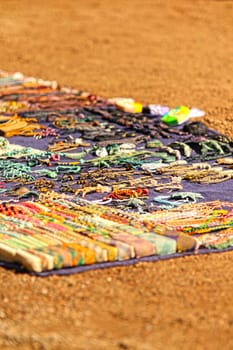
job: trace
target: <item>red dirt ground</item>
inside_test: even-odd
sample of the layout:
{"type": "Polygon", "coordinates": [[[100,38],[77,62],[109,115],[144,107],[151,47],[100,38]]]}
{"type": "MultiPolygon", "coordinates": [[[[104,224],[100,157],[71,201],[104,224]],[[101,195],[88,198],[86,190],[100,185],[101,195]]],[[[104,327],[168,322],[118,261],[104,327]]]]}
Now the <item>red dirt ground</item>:
{"type": "MultiPolygon", "coordinates": [[[[20,1],[6,0],[0,2],[0,68],[10,71],[21,71],[28,75],[58,80],[62,83],[107,96],[131,96],[143,102],[165,103],[171,106],[183,104],[199,107],[207,111],[207,116],[203,119],[211,126],[233,137],[233,71],[232,67],[233,47],[233,2],[229,0],[175,0],[114,1],[108,0],[74,0],[20,1]]],[[[37,278],[0,269],[0,349],[70,349],[81,350],[98,349],[148,350],[161,349],[233,349],[233,307],[231,302],[233,286],[233,252],[214,255],[182,258],[174,260],[143,264],[132,267],[96,271],[64,277],[37,278]]]]}

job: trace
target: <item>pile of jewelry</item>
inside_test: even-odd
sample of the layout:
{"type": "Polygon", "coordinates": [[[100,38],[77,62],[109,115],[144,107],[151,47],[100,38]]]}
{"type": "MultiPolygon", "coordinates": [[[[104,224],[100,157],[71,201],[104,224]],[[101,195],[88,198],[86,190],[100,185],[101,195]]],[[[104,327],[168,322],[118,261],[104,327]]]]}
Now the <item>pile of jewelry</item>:
{"type": "Polygon", "coordinates": [[[229,203],[213,202],[202,203],[198,205],[185,205],[180,212],[172,210],[166,212],[160,211],[153,214],[139,214],[129,213],[110,207],[93,204],[84,200],[66,196],[51,192],[50,194],[40,195],[38,202],[26,201],[15,203],[3,203],[0,207],[1,227],[0,252],[1,258],[7,261],[20,263],[27,270],[35,272],[100,263],[121,261],[150,256],[160,256],[173,254],[177,252],[197,251],[200,246],[217,245],[205,233],[218,230],[219,237],[223,234],[225,246],[229,241],[232,245],[233,232],[228,229],[233,226],[233,204],[229,203]]]}
{"type": "Polygon", "coordinates": [[[9,74],[0,70],[0,171],[1,237],[0,260],[18,262],[28,269],[36,272],[75,266],[134,259],[142,257],[174,254],[178,252],[197,251],[200,246],[209,249],[219,249],[232,246],[232,214],[231,204],[233,189],[233,140],[210,129],[203,123],[192,118],[202,117],[205,113],[199,109],[180,106],[174,108],[158,105],[145,105],[128,98],[117,98],[105,99],[87,92],[60,85],[56,82],[26,77],[20,73],[9,74]]]}

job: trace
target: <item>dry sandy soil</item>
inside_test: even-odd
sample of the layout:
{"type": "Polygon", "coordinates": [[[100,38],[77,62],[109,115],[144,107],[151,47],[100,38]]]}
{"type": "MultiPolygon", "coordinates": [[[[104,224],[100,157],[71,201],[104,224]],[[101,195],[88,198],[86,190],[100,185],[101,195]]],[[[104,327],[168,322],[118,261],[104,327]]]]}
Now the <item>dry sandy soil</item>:
{"type": "MultiPolygon", "coordinates": [[[[183,104],[200,107],[207,111],[206,123],[233,136],[233,71],[232,67],[233,47],[233,1],[225,0],[169,0],[130,0],[68,0],[26,1],[0,0],[0,68],[11,71],[22,71],[26,74],[52,79],[106,96],[131,96],[143,102],[166,103],[172,106],[183,104]]],[[[0,269],[0,350],[16,349],[98,349],[148,350],[161,349],[233,349],[233,308],[232,301],[233,279],[233,252],[214,255],[182,258],[174,260],[143,264],[133,267],[96,271],[64,277],[37,278],[0,269]]]]}

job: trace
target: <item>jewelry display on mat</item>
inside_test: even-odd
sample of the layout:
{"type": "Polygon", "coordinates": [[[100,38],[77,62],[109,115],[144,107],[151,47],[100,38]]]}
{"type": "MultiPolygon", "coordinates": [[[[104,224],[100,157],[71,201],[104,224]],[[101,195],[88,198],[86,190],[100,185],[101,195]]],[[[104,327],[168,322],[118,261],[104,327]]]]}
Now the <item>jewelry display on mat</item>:
{"type": "Polygon", "coordinates": [[[185,106],[170,107],[152,104],[146,106],[130,98],[103,98],[94,94],[59,85],[56,81],[49,81],[26,77],[20,73],[8,74],[0,70],[0,220],[1,224],[0,245],[0,260],[21,264],[28,271],[39,272],[81,266],[190,252],[196,253],[201,249],[224,249],[233,246],[233,206],[231,202],[233,183],[233,140],[210,129],[203,123],[188,119],[205,115],[202,110],[185,106]]]}
{"type": "Polygon", "coordinates": [[[127,212],[77,199],[76,203],[55,194],[39,196],[39,202],[6,203],[0,204],[0,213],[2,228],[0,247],[0,256],[4,259],[20,263],[28,270],[37,272],[65,267],[78,266],[110,261],[125,260],[144,256],[173,254],[177,251],[197,250],[201,244],[208,241],[204,235],[204,239],[193,237],[193,234],[204,234],[217,229],[220,233],[222,229],[226,238],[226,229],[230,227],[233,219],[232,205],[228,204],[229,209],[222,209],[223,204],[226,208],[227,203],[218,203],[218,209],[216,209],[217,203],[193,204],[192,211],[184,205],[180,215],[173,211],[167,211],[165,216],[159,212],[143,215],[127,212]]]}

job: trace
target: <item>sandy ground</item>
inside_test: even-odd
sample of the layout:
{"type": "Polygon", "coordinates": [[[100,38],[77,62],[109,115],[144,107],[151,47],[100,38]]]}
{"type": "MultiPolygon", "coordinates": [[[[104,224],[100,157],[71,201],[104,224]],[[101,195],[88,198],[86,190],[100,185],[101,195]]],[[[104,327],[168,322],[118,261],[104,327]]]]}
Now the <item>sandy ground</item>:
{"type": "MultiPolygon", "coordinates": [[[[233,2],[229,0],[176,1],[102,0],[26,1],[0,0],[0,68],[11,71],[22,71],[26,74],[51,79],[56,79],[63,83],[106,96],[131,96],[143,102],[165,103],[171,106],[182,104],[200,107],[207,110],[206,123],[233,136],[233,71],[232,67],[233,47],[233,2]]],[[[141,264],[136,267],[118,268],[64,277],[37,278],[0,269],[0,350],[20,349],[98,349],[148,350],[161,349],[233,349],[233,308],[232,304],[233,274],[233,252],[209,256],[190,257],[150,264],[141,264]]]]}

